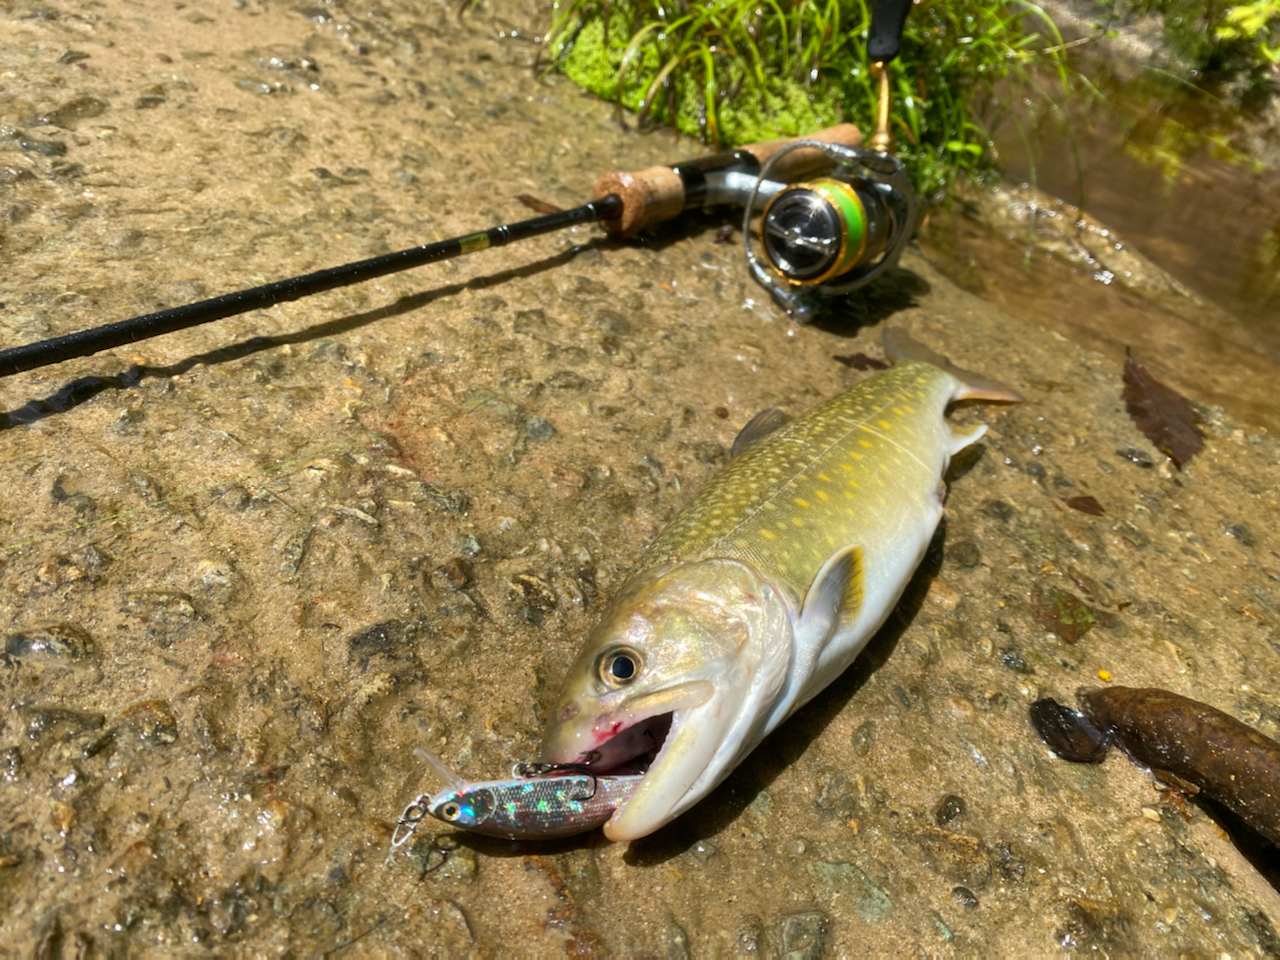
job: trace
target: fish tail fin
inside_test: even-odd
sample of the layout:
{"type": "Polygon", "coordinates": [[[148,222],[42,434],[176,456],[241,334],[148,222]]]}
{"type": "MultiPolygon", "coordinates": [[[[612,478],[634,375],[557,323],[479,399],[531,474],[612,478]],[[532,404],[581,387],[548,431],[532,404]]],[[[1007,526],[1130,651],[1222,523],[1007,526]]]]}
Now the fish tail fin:
{"type": "Polygon", "coordinates": [[[1025,399],[1019,392],[998,381],[956,366],[947,358],[915,340],[903,331],[895,329],[885,329],[883,336],[884,349],[887,355],[896,362],[912,360],[930,364],[949,374],[959,382],[953,400],[978,399],[1017,403],[1025,399]]]}

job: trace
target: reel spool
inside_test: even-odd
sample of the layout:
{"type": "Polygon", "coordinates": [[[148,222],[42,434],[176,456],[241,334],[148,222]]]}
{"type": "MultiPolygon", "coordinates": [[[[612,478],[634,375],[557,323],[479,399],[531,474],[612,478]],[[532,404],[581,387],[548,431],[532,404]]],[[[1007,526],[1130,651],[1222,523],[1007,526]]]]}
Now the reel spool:
{"type": "Polygon", "coordinates": [[[819,298],[843,295],[864,286],[896,263],[915,228],[917,201],[903,163],[887,153],[812,140],[797,140],[782,147],[765,163],[745,208],[743,228],[744,245],[752,277],[770,292],[776,302],[797,322],[807,323],[821,304],[819,298]],[[791,184],[777,191],[764,208],[759,237],[764,263],[753,251],[750,221],[762,183],[767,185],[774,164],[793,149],[816,148],[837,165],[834,173],[821,179],[791,184]]]}

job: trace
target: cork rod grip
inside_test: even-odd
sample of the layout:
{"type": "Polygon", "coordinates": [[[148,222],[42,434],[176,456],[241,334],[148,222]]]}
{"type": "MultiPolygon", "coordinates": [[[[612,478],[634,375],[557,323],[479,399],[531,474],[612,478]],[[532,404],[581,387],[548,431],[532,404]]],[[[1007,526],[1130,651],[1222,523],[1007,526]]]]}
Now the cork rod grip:
{"type": "MultiPolygon", "coordinates": [[[[819,150],[806,148],[796,150],[781,159],[771,172],[771,179],[783,182],[789,182],[824,172],[833,165],[819,150]]],[[[828,128],[794,139],[805,139],[838,144],[849,147],[860,147],[863,141],[862,133],[855,125],[845,123],[828,128]]],[[[762,165],[778,150],[787,144],[790,140],[776,140],[746,146],[741,148],[753,154],[762,165]]]]}
{"type": "MultiPolygon", "coordinates": [[[[601,222],[611,236],[621,238],[629,237],[641,230],[678,216],[685,208],[684,184],[679,174],[669,166],[655,166],[636,172],[614,171],[603,175],[595,182],[592,199],[599,199],[609,194],[617,194],[623,200],[623,212],[619,218],[601,222]]],[[[821,172],[829,166],[829,161],[817,150],[804,149],[795,151],[782,159],[772,172],[772,177],[787,182],[821,172]]],[[[854,147],[862,145],[863,137],[858,128],[851,124],[840,124],[796,139],[812,139],[854,147]]],[[[789,140],[777,140],[749,145],[739,148],[751,153],[762,164],[789,140]]]]}

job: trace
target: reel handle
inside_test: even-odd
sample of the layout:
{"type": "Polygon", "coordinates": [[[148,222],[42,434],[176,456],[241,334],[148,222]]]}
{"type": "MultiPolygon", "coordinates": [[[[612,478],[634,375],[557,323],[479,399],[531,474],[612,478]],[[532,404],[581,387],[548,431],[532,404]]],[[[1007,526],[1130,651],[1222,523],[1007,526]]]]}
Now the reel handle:
{"type": "MultiPolygon", "coordinates": [[[[607,233],[616,238],[630,237],[639,231],[674,218],[684,211],[693,199],[694,190],[678,168],[698,168],[704,161],[692,161],[686,164],[667,166],[660,165],[633,172],[615,171],[602,175],[593,186],[593,199],[597,200],[613,193],[622,199],[623,209],[619,217],[600,221],[607,233]]],[[[855,126],[846,122],[794,140],[777,140],[746,145],[729,154],[715,156],[733,158],[737,153],[740,160],[756,168],[742,171],[755,174],[782,148],[799,139],[812,140],[852,147],[859,147],[863,141],[862,132],[855,126]]],[[[776,179],[787,182],[822,172],[832,166],[832,162],[818,149],[801,149],[790,152],[773,165],[772,174],[776,179]]]]}

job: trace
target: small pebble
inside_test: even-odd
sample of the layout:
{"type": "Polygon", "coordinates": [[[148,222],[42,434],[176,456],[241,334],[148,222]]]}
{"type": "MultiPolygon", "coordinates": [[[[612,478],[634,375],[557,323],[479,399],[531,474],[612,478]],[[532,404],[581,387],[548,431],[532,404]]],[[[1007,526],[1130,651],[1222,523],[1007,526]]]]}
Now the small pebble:
{"type": "Polygon", "coordinates": [[[939,579],[935,579],[930,585],[927,592],[928,599],[937,606],[946,611],[954,610],[959,603],[961,598],[959,593],[953,588],[939,579]]]}
{"type": "Polygon", "coordinates": [[[977,897],[971,890],[963,886],[957,886],[952,889],[952,895],[957,902],[966,909],[971,909],[976,908],[979,904],[977,897]]]}
{"type": "Polygon", "coordinates": [[[6,640],[5,651],[10,656],[50,660],[81,661],[94,654],[95,646],[88,634],[78,627],[65,623],[51,623],[10,635],[6,640]]]}
{"type": "Polygon", "coordinates": [[[945,826],[952,823],[964,815],[966,811],[965,801],[960,796],[953,794],[947,794],[941,800],[935,811],[935,821],[940,826],[945,826]]]}
{"type": "Polygon", "coordinates": [[[76,820],[75,809],[65,802],[53,799],[50,803],[50,820],[55,829],[64,836],[70,831],[76,820]]]}

